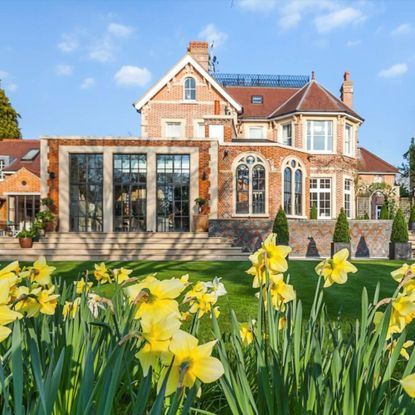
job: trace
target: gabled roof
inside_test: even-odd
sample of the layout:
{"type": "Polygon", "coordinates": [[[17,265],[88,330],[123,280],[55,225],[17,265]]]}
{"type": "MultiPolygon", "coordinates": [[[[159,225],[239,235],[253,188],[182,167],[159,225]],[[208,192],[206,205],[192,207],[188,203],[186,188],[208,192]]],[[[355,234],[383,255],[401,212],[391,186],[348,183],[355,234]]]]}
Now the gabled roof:
{"type": "Polygon", "coordinates": [[[270,116],[270,118],[286,115],[291,113],[304,112],[339,112],[348,114],[363,121],[363,118],[346,105],[339,99],[332,94],[326,89],[314,80],[312,80],[302,88],[284,103],[275,110],[270,116]]]}
{"type": "Polygon", "coordinates": [[[16,172],[23,167],[38,176],[40,176],[40,140],[11,139],[5,139],[0,141],[0,157],[5,156],[9,157],[9,164],[2,169],[6,172],[16,172]],[[39,152],[33,159],[25,161],[21,159],[31,150],[39,150],[39,152]]]}
{"type": "Polygon", "coordinates": [[[182,59],[173,66],[170,70],[137,101],[133,104],[137,111],[140,111],[143,106],[156,94],[179,72],[188,64],[191,64],[213,87],[221,95],[239,112],[242,110],[241,105],[218,83],[196,60],[192,57],[190,53],[186,53],[182,59]]]}
{"type": "Polygon", "coordinates": [[[360,147],[359,149],[358,164],[358,169],[359,173],[374,173],[397,174],[399,170],[376,155],[368,150],[364,148],[360,147]]]}
{"type": "Polygon", "coordinates": [[[280,106],[296,93],[300,89],[296,88],[287,88],[265,87],[225,87],[226,91],[236,99],[243,107],[243,112],[240,117],[243,118],[267,118],[274,110],[280,106]],[[261,95],[263,98],[263,104],[254,104],[250,101],[253,95],[261,95]]]}

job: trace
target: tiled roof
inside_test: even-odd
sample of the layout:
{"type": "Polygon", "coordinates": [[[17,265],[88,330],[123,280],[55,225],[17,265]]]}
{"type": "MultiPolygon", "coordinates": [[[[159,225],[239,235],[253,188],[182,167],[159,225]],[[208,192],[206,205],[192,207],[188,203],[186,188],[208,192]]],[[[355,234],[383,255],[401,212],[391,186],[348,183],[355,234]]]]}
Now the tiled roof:
{"type": "Polygon", "coordinates": [[[296,93],[300,89],[294,88],[282,88],[260,87],[225,87],[226,91],[239,103],[243,106],[243,112],[240,117],[243,118],[267,118],[274,110],[280,106],[296,93]],[[263,104],[255,104],[251,103],[251,97],[254,95],[259,95],[263,96],[263,104]]]}
{"type": "Polygon", "coordinates": [[[326,89],[314,80],[312,80],[284,103],[273,112],[270,116],[275,117],[297,112],[343,112],[360,119],[363,120],[359,115],[346,105],[338,98],[333,95],[326,89]]]}
{"type": "Polygon", "coordinates": [[[364,148],[360,147],[359,149],[358,166],[358,171],[362,173],[379,173],[396,174],[400,171],[395,167],[380,158],[371,152],[364,148]]]}
{"type": "Polygon", "coordinates": [[[5,139],[0,141],[0,156],[6,156],[10,157],[10,163],[4,167],[4,171],[8,171],[15,172],[24,167],[30,171],[40,177],[40,153],[36,155],[35,159],[26,161],[21,159],[32,149],[40,150],[40,140],[33,140],[17,139],[9,140],[5,139]]]}

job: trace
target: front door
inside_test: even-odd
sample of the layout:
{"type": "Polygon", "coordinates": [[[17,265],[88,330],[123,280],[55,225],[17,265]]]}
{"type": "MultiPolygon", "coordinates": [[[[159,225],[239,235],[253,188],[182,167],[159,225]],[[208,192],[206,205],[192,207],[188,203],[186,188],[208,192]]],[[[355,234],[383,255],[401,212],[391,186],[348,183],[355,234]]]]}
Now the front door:
{"type": "Polygon", "coordinates": [[[146,225],[147,173],[147,162],[145,154],[114,154],[113,159],[113,186],[114,208],[114,219],[113,226],[115,232],[146,231],[146,225]]]}
{"type": "Polygon", "coordinates": [[[173,231],[184,232],[189,231],[190,227],[190,155],[186,154],[182,155],[169,155],[157,155],[157,231],[162,232],[175,232],[173,231]]]}

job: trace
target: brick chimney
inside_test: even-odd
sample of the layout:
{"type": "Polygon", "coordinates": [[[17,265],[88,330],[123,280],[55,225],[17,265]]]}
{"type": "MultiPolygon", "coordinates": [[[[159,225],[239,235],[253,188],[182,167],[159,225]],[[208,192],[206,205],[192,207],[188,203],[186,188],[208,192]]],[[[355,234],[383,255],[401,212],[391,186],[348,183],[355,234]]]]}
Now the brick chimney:
{"type": "Polygon", "coordinates": [[[349,107],[352,108],[353,104],[353,83],[350,79],[350,72],[346,71],[344,74],[344,79],[342,85],[340,89],[340,97],[343,102],[349,107]]]}
{"type": "Polygon", "coordinates": [[[198,62],[207,72],[209,68],[209,57],[208,42],[202,41],[190,41],[189,44],[188,51],[198,62]]]}

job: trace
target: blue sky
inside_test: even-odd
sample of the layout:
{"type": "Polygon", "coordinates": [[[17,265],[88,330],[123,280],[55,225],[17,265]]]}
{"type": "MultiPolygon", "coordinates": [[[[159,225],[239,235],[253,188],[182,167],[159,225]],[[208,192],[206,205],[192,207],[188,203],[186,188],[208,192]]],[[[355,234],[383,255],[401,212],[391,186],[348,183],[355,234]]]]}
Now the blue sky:
{"type": "Polygon", "coordinates": [[[344,71],[349,70],[355,86],[354,107],[365,119],[360,135],[360,143],[392,163],[398,165],[411,137],[415,135],[415,1],[367,1],[341,2],[325,0],[291,1],[284,0],[140,1],[16,1],[1,0],[2,22],[0,26],[0,79],[14,106],[22,114],[21,127],[25,138],[36,138],[42,135],[139,135],[140,119],[131,104],[184,54],[189,40],[214,40],[219,72],[232,72],[291,74],[310,74],[314,69],[318,81],[337,95],[344,71]]]}

